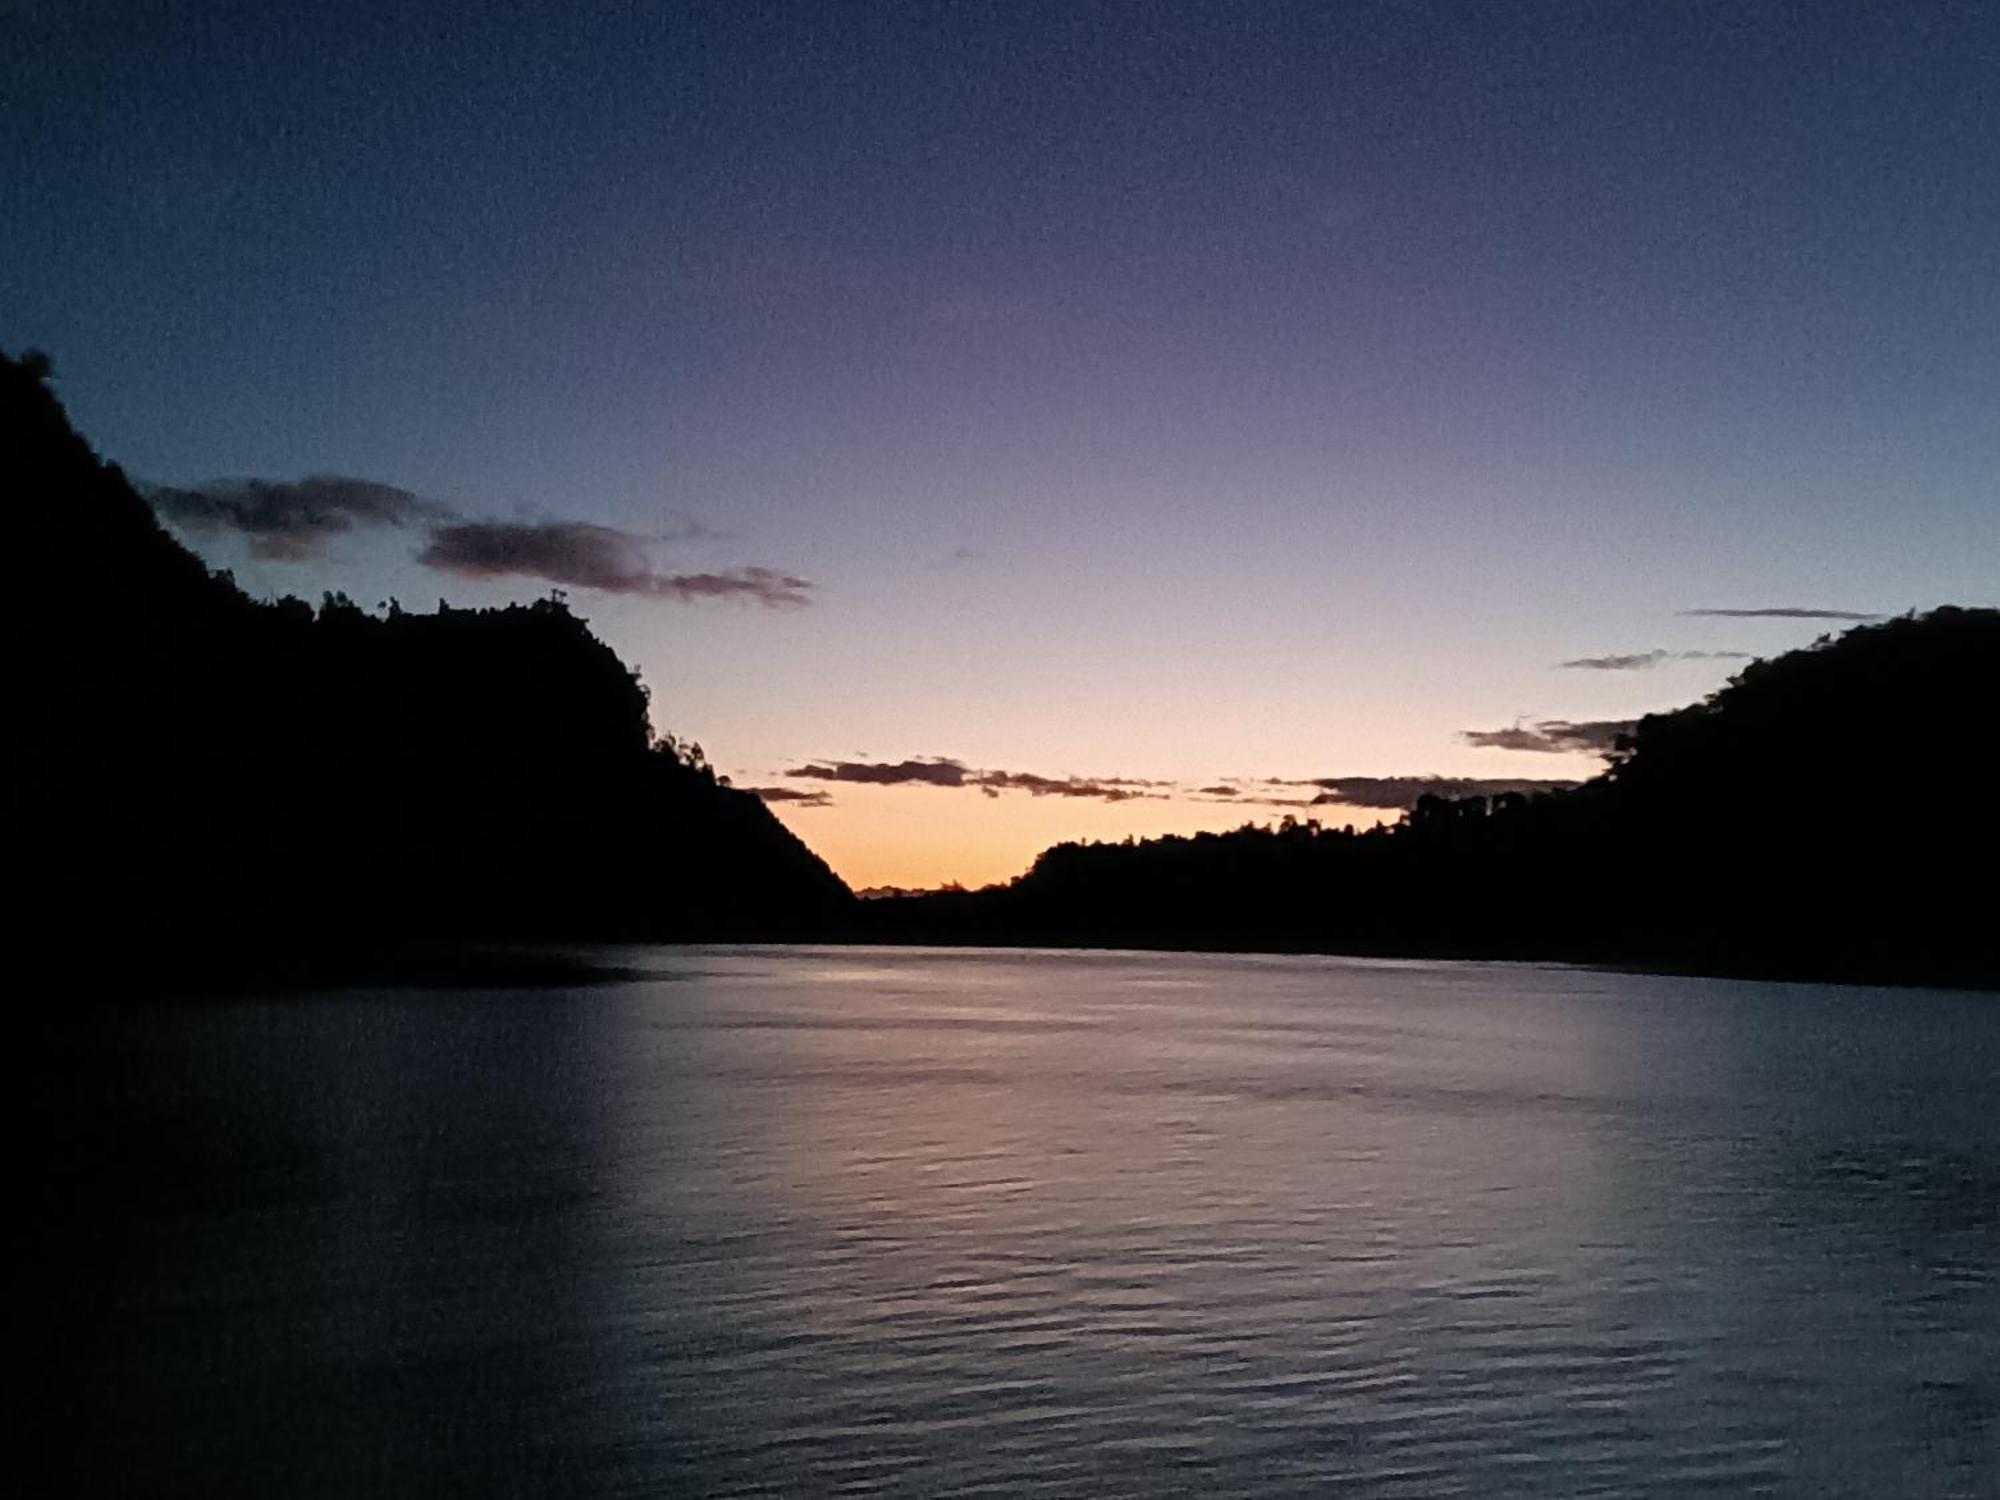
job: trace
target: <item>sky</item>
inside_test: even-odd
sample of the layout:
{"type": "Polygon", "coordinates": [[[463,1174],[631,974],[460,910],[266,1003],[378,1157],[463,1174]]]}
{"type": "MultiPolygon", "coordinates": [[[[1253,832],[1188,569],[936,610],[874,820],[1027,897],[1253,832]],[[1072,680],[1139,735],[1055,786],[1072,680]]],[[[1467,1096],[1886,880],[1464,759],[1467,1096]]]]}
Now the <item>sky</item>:
{"type": "Polygon", "coordinates": [[[563,590],[650,686],[656,727],[696,741],[857,887],[1005,880],[1052,842],[1221,828],[1288,815],[1359,824],[1394,816],[1430,775],[1479,783],[1588,777],[1616,724],[1708,693],[1743,665],[1866,617],[2000,596],[2000,15],[1989,3],[1330,0],[1315,4],[722,4],[0,0],[0,348],[47,350],[74,421],[201,554],[255,593],[492,605],[563,590]]]}

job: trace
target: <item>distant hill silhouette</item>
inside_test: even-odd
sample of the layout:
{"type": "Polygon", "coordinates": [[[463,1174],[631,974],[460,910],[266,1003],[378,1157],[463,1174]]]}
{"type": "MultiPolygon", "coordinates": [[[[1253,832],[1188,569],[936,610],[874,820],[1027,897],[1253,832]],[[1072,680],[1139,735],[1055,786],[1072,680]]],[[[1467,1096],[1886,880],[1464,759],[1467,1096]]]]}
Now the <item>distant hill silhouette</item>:
{"type": "Polygon", "coordinates": [[[1604,774],[1574,789],[1532,797],[1423,799],[1400,825],[1353,834],[1302,823],[1120,844],[1064,844],[1044,852],[1028,873],[1005,887],[868,902],[864,915],[879,935],[895,939],[1557,958],[1757,975],[1989,985],[2000,983],[2000,751],[2000,611],[1947,608],[1864,627],[1749,667],[1701,704],[1641,720],[1604,774]]]}
{"type": "Polygon", "coordinates": [[[370,615],[343,598],[256,603],[174,541],[116,467],[99,462],[48,388],[45,361],[0,357],[0,453],[23,587],[15,592],[16,770],[9,787],[13,858],[31,934],[133,955],[152,949],[178,961],[351,948],[418,939],[781,937],[819,934],[846,920],[848,889],[752,795],[721,784],[696,751],[650,731],[647,694],[632,671],[556,598],[509,608],[370,615]]]}
{"type": "Polygon", "coordinates": [[[372,950],[426,940],[863,937],[872,939],[1544,957],[1749,974],[2000,985],[2000,796],[1990,784],[2000,737],[2000,610],[1948,609],[1862,627],[1747,669],[1701,704],[1641,720],[1604,774],[1568,792],[1420,801],[1400,825],[1350,834],[1308,822],[1120,844],[1061,844],[1008,886],[860,901],[751,794],[726,787],[691,746],[653,734],[638,678],[556,598],[504,609],[366,613],[342,597],[257,603],[178,544],[118,471],[92,454],[49,389],[44,361],[0,357],[0,449],[18,578],[8,597],[16,711],[8,811],[18,930],[51,953],[78,944],[83,962],[192,967],[372,950]]]}

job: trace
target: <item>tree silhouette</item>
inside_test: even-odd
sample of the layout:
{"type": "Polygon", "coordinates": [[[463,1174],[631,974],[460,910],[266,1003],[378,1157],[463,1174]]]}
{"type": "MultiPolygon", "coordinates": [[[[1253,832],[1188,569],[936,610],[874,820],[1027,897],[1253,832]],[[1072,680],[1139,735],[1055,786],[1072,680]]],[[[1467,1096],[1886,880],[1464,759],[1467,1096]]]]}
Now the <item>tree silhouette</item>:
{"type": "Polygon", "coordinates": [[[1453,799],[1424,795],[1398,826],[1358,833],[1295,823],[1115,844],[1062,844],[1045,852],[1021,879],[983,891],[868,903],[867,916],[884,935],[905,939],[1551,957],[1762,974],[1993,985],[2000,982],[2000,942],[1994,936],[2000,804],[1989,789],[2000,695],[2000,611],[1946,608],[1867,626],[1747,668],[1703,703],[1641,720],[1603,775],[1569,791],[1453,799]]]}
{"type": "Polygon", "coordinates": [[[0,410],[14,513],[35,582],[16,606],[25,730],[10,793],[18,866],[44,929],[111,935],[126,949],[201,963],[214,954],[289,953],[416,938],[775,936],[821,932],[844,918],[850,893],[755,797],[720,786],[698,745],[653,733],[645,687],[558,595],[500,609],[366,612],[343,593],[259,605],[175,543],[115,467],[100,463],[72,429],[50,390],[46,359],[0,357],[0,410]]]}

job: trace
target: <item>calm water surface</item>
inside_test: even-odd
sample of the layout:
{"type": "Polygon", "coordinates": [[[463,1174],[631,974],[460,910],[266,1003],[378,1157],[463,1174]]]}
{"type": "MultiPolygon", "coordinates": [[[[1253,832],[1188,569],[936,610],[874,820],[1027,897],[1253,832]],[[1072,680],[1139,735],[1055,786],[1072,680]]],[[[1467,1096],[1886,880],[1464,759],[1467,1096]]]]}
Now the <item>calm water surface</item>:
{"type": "Polygon", "coordinates": [[[646,948],[631,983],[533,993],[369,992],[112,1013],[67,1049],[44,1124],[66,1143],[43,1233],[63,1398],[88,1439],[59,1449],[61,1490],[259,1494],[733,1493],[2000,1496],[2000,996],[1820,988],[1505,966],[1176,955],[646,948]]]}

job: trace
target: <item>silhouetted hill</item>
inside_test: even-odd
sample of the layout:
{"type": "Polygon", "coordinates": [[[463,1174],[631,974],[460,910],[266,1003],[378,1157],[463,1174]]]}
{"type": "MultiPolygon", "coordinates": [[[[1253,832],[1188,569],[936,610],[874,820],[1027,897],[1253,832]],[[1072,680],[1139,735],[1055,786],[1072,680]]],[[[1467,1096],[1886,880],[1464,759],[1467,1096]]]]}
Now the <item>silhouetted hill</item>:
{"type": "Polygon", "coordinates": [[[1753,974],[1992,985],[2000,979],[2000,806],[1992,784],[2000,692],[2000,611],[1950,608],[1864,627],[1748,668],[1701,704],[1642,720],[1605,774],[1575,789],[1540,796],[1423,800],[1399,826],[1353,834],[1302,823],[1115,845],[1068,843],[1046,851],[1027,874],[1005,887],[868,903],[864,914],[884,938],[1540,957],[1753,974]]]}
{"type": "Polygon", "coordinates": [[[9,793],[16,868],[37,933],[140,953],[150,944],[179,956],[365,947],[393,940],[449,938],[775,937],[815,934],[842,920],[853,900],[843,884],[751,794],[729,789],[671,736],[655,742],[640,681],[559,599],[497,609],[370,615],[346,601],[256,603],[168,536],[117,468],[100,462],[69,424],[38,361],[0,358],[0,457],[25,585],[16,595],[10,656],[18,676],[19,751],[9,793]]]}

